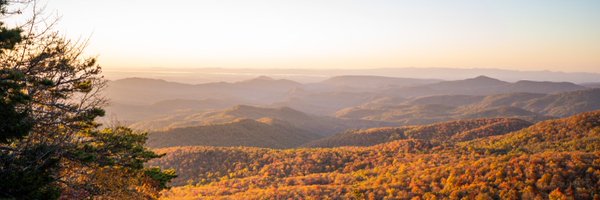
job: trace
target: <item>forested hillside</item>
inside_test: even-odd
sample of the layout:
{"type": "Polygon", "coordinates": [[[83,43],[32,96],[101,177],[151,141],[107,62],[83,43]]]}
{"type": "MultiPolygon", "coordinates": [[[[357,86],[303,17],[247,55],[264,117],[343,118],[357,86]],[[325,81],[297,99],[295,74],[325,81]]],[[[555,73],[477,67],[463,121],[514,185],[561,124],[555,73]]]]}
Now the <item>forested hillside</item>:
{"type": "MultiPolygon", "coordinates": [[[[303,149],[278,150],[246,147],[178,147],[155,150],[159,153],[166,153],[165,157],[153,161],[151,165],[176,168],[180,175],[174,182],[175,188],[163,193],[166,198],[266,199],[366,199],[409,199],[413,198],[422,199],[447,198],[452,199],[532,199],[536,198],[549,199],[599,199],[600,183],[600,110],[562,119],[545,121],[518,131],[494,136],[485,131],[467,136],[450,131],[453,126],[423,126],[417,129],[412,137],[368,147],[311,148],[303,149]]],[[[401,128],[383,130],[390,132],[407,131],[401,128]]],[[[467,126],[464,131],[470,130],[467,126]]]]}
{"type": "Polygon", "coordinates": [[[306,130],[299,129],[285,122],[270,118],[262,118],[257,120],[247,119],[240,119],[229,123],[201,126],[180,128],[176,128],[158,132],[152,132],[148,137],[147,146],[153,148],[157,148],[177,146],[193,146],[197,145],[214,146],[247,146],[277,148],[292,148],[322,137],[319,135],[306,130]]]}
{"type": "Polygon", "coordinates": [[[357,119],[340,119],[332,117],[313,115],[305,113],[286,107],[272,108],[242,105],[238,105],[227,109],[207,112],[201,112],[168,116],[161,118],[134,123],[130,127],[143,130],[148,130],[152,131],[195,126],[221,124],[230,122],[241,119],[250,119],[271,118],[286,122],[296,127],[322,135],[328,135],[352,128],[359,128],[374,127],[394,125],[396,123],[357,119]]]}
{"type": "Polygon", "coordinates": [[[385,100],[378,99],[358,106],[345,108],[336,112],[336,116],[341,118],[386,121],[409,125],[422,124],[461,119],[489,118],[502,117],[520,118],[532,122],[536,122],[557,117],[565,117],[582,112],[600,109],[600,88],[565,92],[551,94],[527,93],[508,93],[483,96],[463,95],[441,95],[421,97],[409,99],[385,100]]]}
{"type": "Polygon", "coordinates": [[[521,129],[529,126],[531,123],[523,120],[515,119],[510,119],[499,118],[495,119],[484,119],[464,120],[438,123],[430,125],[420,126],[389,127],[377,128],[373,128],[361,130],[352,130],[314,141],[304,145],[307,147],[327,147],[350,146],[370,146],[395,140],[410,139],[419,139],[433,142],[450,141],[462,141],[471,140],[477,138],[503,134],[521,129]]]}

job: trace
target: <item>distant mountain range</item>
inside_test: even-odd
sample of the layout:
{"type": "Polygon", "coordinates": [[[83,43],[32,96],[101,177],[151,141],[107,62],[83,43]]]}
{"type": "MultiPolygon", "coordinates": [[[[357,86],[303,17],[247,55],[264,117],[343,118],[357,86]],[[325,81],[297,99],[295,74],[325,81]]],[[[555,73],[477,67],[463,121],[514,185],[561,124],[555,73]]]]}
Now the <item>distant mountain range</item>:
{"type": "Polygon", "coordinates": [[[390,102],[380,101],[370,102],[364,105],[339,111],[337,117],[319,116],[305,113],[286,107],[274,108],[240,105],[222,110],[181,114],[134,123],[130,127],[140,130],[150,130],[148,146],[155,147],[188,146],[200,145],[215,146],[248,146],[273,148],[314,147],[355,146],[372,145],[405,138],[420,139],[413,136],[420,130],[426,130],[432,128],[413,127],[409,126],[397,127],[401,125],[420,125],[438,123],[429,127],[442,127],[450,136],[438,140],[463,140],[469,138],[494,135],[517,130],[526,127],[531,123],[558,117],[563,117],[586,111],[600,109],[600,89],[589,89],[579,91],[550,94],[518,93],[485,96],[451,95],[432,96],[409,99],[401,99],[394,105],[389,106],[390,102]],[[462,127],[453,131],[452,127],[462,127]],[[412,136],[405,134],[411,132],[412,136]]]}
{"type": "Polygon", "coordinates": [[[135,105],[140,104],[150,104],[165,100],[176,99],[190,99],[194,100],[203,99],[225,99],[230,100],[239,99],[240,102],[255,103],[268,103],[285,97],[290,90],[303,85],[293,81],[279,79],[279,80],[272,79],[268,77],[261,76],[253,79],[233,83],[221,82],[210,83],[193,85],[166,81],[157,79],[133,78],[123,79],[109,82],[106,95],[111,101],[116,102],[135,105]]]}
{"type": "Polygon", "coordinates": [[[113,101],[107,109],[107,112],[111,114],[107,117],[115,117],[123,122],[127,124],[144,120],[148,120],[163,116],[170,116],[187,113],[192,113],[203,112],[218,109],[224,109],[236,105],[235,100],[230,101],[226,100],[210,99],[201,99],[197,100],[187,99],[169,99],[146,105],[144,104],[125,104],[113,101]]]}
{"type": "Polygon", "coordinates": [[[248,80],[229,83],[225,82],[208,83],[195,85],[171,82],[155,79],[131,78],[113,81],[109,82],[108,87],[105,92],[107,98],[111,99],[111,105],[107,108],[109,116],[128,123],[148,119],[167,116],[190,111],[195,112],[216,110],[241,104],[249,105],[275,107],[289,107],[304,112],[313,114],[335,116],[339,110],[385,99],[401,99],[441,95],[485,95],[515,93],[528,93],[547,94],[587,89],[586,87],[567,82],[550,82],[520,81],[512,83],[484,76],[454,81],[373,76],[360,76],[343,76],[335,77],[316,83],[305,84],[283,79],[274,79],[263,76],[248,80]]]}
{"type": "Polygon", "coordinates": [[[340,119],[332,117],[311,115],[287,107],[273,108],[259,107],[244,105],[239,105],[227,109],[215,111],[176,115],[150,120],[143,121],[135,123],[130,126],[135,129],[142,130],[159,131],[177,128],[199,126],[228,123],[243,119],[250,119],[257,120],[263,118],[269,118],[285,122],[292,126],[299,127],[314,134],[323,135],[330,135],[347,129],[356,128],[362,128],[384,126],[394,125],[395,123],[366,120],[356,119],[340,119]]]}
{"type": "Polygon", "coordinates": [[[456,94],[471,95],[485,95],[523,92],[528,93],[553,93],[571,91],[586,89],[586,87],[567,82],[554,82],[522,81],[518,81],[514,83],[507,82],[485,76],[479,76],[477,77],[463,80],[451,81],[445,81],[413,87],[395,88],[390,89],[386,92],[395,94],[402,97],[414,97],[432,95],[456,94]]]}
{"type": "Polygon", "coordinates": [[[303,83],[310,83],[322,81],[328,78],[338,76],[375,76],[398,77],[407,77],[419,79],[458,80],[470,78],[481,75],[485,75],[507,81],[513,82],[521,80],[548,81],[581,83],[598,82],[600,79],[600,73],[572,72],[538,71],[525,71],[487,68],[444,68],[440,67],[422,68],[386,68],[364,69],[242,69],[220,68],[198,68],[194,69],[186,68],[175,69],[171,67],[169,68],[156,68],[112,70],[108,69],[104,70],[104,74],[111,80],[116,80],[131,77],[148,77],[180,82],[191,83],[195,84],[221,81],[234,82],[250,79],[259,75],[264,75],[278,79],[285,79],[292,80],[303,83]]]}
{"type": "Polygon", "coordinates": [[[424,124],[442,121],[461,119],[486,118],[495,117],[514,117],[528,120],[533,122],[556,117],[563,117],[582,112],[600,109],[600,89],[588,89],[575,91],[550,94],[524,93],[510,93],[484,96],[464,95],[439,95],[406,99],[401,99],[391,100],[387,99],[370,102],[358,106],[346,108],[337,112],[336,116],[340,118],[374,120],[396,122],[403,124],[424,124]]]}
{"type": "Polygon", "coordinates": [[[484,76],[452,81],[372,76],[341,76],[314,83],[304,84],[288,80],[262,76],[252,79],[230,83],[224,82],[197,84],[186,84],[154,79],[130,78],[110,82],[105,94],[112,100],[105,120],[118,120],[134,129],[151,131],[149,146],[160,147],[197,145],[222,146],[247,146],[277,148],[290,148],[304,145],[321,146],[317,141],[330,144],[329,140],[342,141],[347,139],[335,139],[346,135],[356,137],[352,130],[357,129],[419,125],[459,120],[490,118],[515,118],[532,122],[567,116],[582,112],[600,109],[600,90],[567,82],[526,81],[508,82],[484,76]]]}

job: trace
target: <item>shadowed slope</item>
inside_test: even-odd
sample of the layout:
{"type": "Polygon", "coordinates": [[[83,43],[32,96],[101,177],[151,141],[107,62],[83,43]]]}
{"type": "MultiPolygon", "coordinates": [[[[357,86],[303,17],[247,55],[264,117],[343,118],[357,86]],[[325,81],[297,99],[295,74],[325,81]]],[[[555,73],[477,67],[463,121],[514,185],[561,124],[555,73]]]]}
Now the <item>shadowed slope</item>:
{"type": "Polygon", "coordinates": [[[430,125],[420,126],[412,126],[398,127],[374,128],[363,130],[353,130],[317,140],[308,143],[302,146],[311,147],[328,147],[351,146],[370,146],[396,140],[407,139],[416,139],[433,142],[463,141],[495,135],[499,135],[522,129],[532,124],[524,120],[499,118],[497,119],[486,119],[466,120],[438,123],[430,125]]]}
{"type": "Polygon", "coordinates": [[[305,130],[299,129],[287,123],[273,119],[267,118],[257,120],[245,119],[237,120],[233,122],[222,124],[170,129],[165,131],[150,133],[148,137],[147,146],[153,148],[157,148],[177,146],[247,146],[277,148],[288,148],[295,147],[307,142],[322,137],[318,135],[305,130]]]}

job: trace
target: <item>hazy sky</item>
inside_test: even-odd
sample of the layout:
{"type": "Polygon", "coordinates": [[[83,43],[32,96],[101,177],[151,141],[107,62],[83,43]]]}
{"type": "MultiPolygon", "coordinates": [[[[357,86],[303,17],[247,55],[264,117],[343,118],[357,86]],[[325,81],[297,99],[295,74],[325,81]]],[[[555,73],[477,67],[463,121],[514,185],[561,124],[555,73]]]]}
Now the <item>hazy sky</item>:
{"type": "Polygon", "coordinates": [[[123,67],[212,67],[243,68],[368,68],[391,67],[487,67],[510,69],[600,72],[600,0],[422,0],[400,1],[366,0],[362,1],[342,0],[299,0],[295,1],[277,0],[180,0],[176,1],[136,0],[48,0],[46,12],[55,12],[62,16],[59,28],[72,38],[92,36],[88,53],[99,56],[101,64],[108,69],[123,67]]]}

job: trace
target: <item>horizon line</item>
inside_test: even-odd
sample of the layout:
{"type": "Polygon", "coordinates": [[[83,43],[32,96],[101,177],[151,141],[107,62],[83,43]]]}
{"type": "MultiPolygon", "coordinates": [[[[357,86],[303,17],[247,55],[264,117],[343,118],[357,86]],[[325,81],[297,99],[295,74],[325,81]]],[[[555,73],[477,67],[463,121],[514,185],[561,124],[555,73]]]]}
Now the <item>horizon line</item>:
{"type": "MultiPolygon", "coordinates": [[[[557,73],[580,74],[591,74],[600,75],[600,72],[582,71],[559,71],[544,69],[546,70],[530,70],[508,69],[493,67],[488,68],[484,67],[415,67],[386,67],[364,68],[327,68],[329,69],[318,68],[264,68],[224,67],[182,67],[178,68],[170,67],[119,67],[122,69],[117,69],[117,67],[102,67],[103,71],[117,72],[121,71],[132,70],[148,69],[153,70],[165,70],[169,71],[178,70],[182,71],[191,70],[241,70],[260,71],[271,70],[275,71],[288,70],[319,71],[352,71],[375,70],[383,70],[406,69],[425,70],[430,69],[441,70],[439,69],[456,70],[494,70],[501,71],[524,72],[544,72],[557,73]]],[[[168,72],[171,73],[182,73],[180,72],[168,72]]]]}

